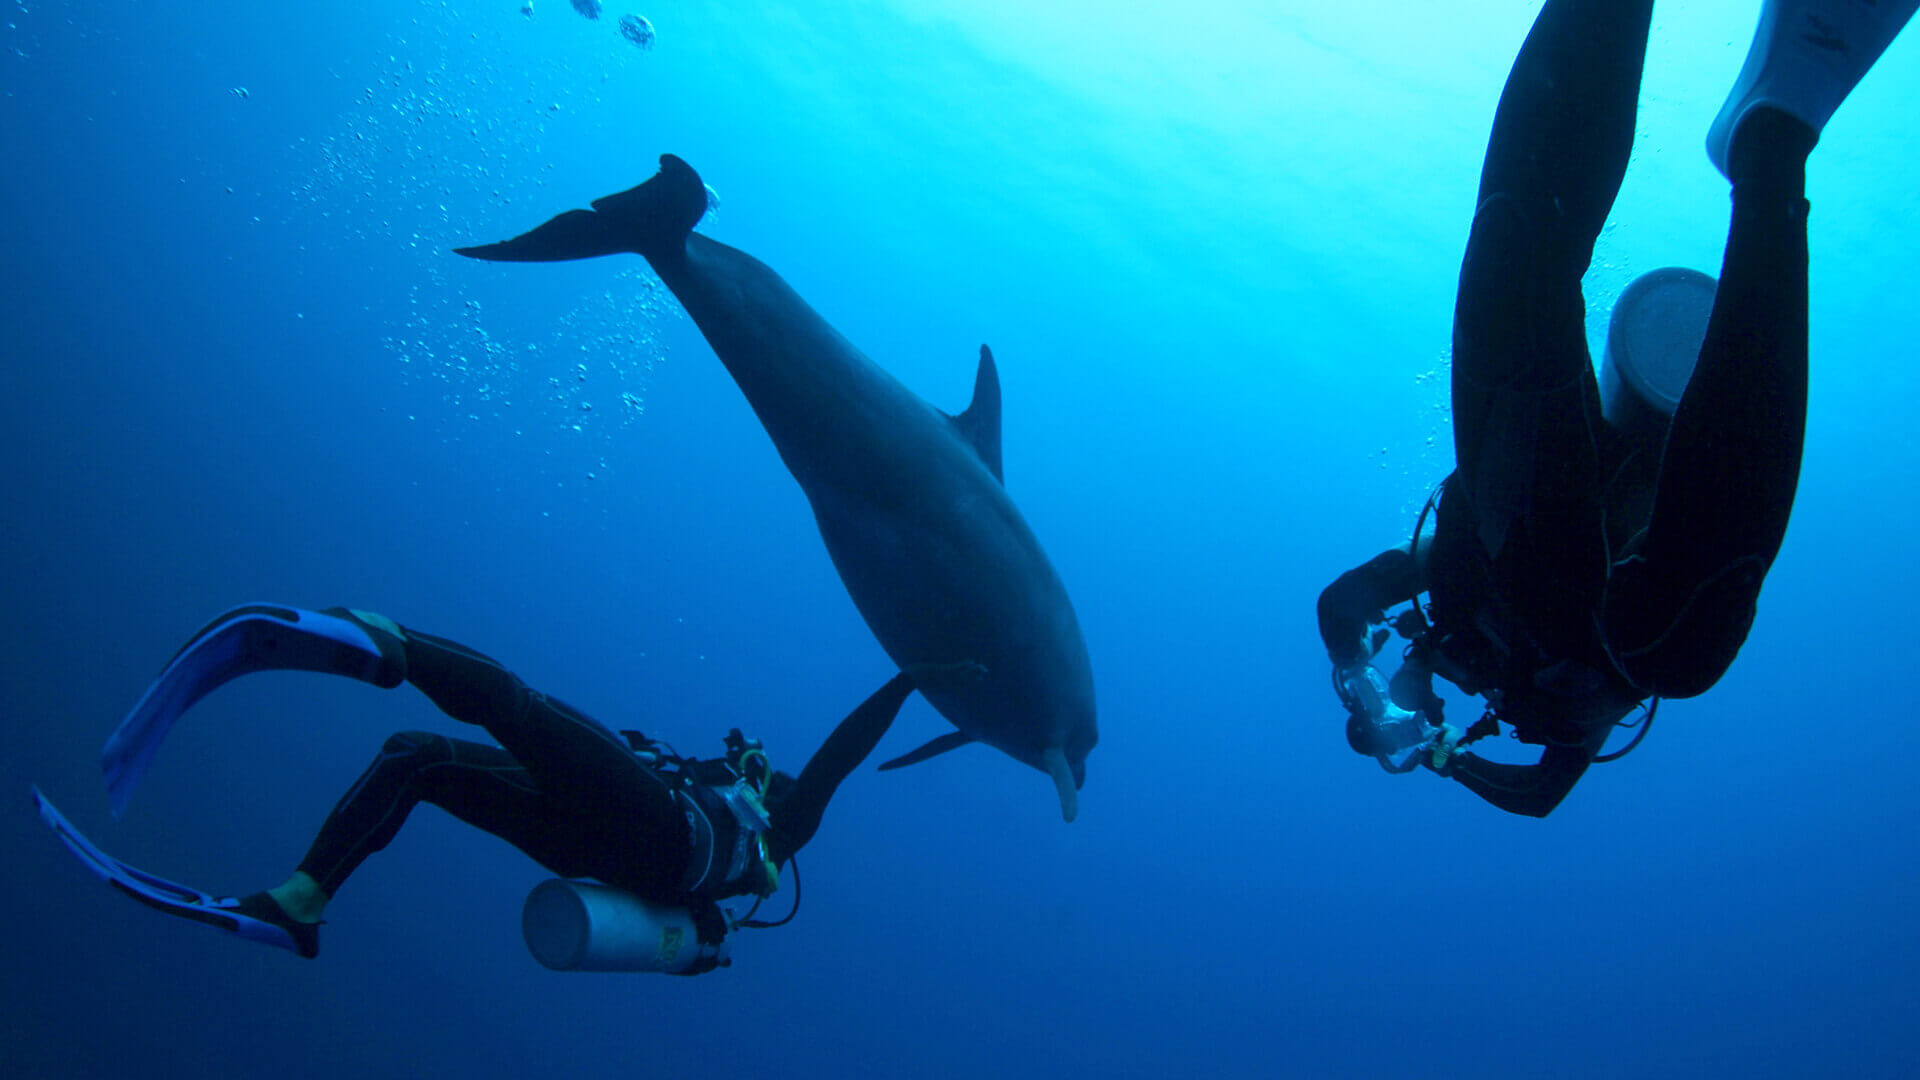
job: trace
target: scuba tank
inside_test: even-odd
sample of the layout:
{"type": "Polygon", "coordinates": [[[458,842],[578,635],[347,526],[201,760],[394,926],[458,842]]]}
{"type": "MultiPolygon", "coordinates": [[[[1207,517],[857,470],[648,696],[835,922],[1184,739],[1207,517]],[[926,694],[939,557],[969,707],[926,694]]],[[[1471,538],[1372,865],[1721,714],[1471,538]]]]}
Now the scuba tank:
{"type": "Polygon", "coordinates": [[[1667,428],[1697,362],[1718,284],[1710,275],[1686,268],[1671,267],[1653,270],[1635,279],[1623,290],[1613,307],[1598,379],[1604,419],[1631,436],[1663,444],[1667,428]]]}
{"type": "Polygon", "coordinates": [[[768,925],[737,918],[712,901],[749,892],[764,897],[778,887],[778,870],[769,857],[763,835],[772,823],[762,801],[773,773],[760,742],[733,730],[726,736],[727,756],[719,761],[684,758],[634,732],[624,732],[638,757],[654,767],[675,791],[676,802],[686,814],[695,841],[688,876],[681,886],[697,899],[694,907],[650,900],[624,889],[595,882],[556,878],[540,883],[529,893],[522,910],[523,939],[535,959],[550,970],[644,972],[693,975],[731,964],[726,934],[734,927],[768,925]],[[715,844],[721,836],[732,836],[731,844],[715,844]]]}
{"type": "Polygon", "coordinates": [[[629,891],[597,883],[556,878],[539,883],[527,896],[522,913],[523,939],[536,960],[552,971],[659,972],[673,974],[695,974],[730,964],[728,941],[702,942],[690,909],[652,902],[629,891]]]}

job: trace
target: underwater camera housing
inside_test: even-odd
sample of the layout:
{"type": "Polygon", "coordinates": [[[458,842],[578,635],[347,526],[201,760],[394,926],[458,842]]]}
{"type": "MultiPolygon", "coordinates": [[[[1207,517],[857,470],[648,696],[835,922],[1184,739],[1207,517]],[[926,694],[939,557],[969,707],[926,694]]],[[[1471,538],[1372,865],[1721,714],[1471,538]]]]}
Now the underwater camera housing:
{"type": "Polygon", "coordinates": [[[1348,705],[1354,723],[1349,725],[1349,738],[1357,751],[1376,757],[1394,757],[1431,739],[1434,729],[1421,712],[1403,709],[1392,700],[1386,678],[1374,664],[1370,662],[1339,673],[1341,697],[1348,705]]]}
{"type": "Polygon", "coordinates": [[[1370,661],[1334,672],[1335,688],[1348,710],[1347,739],[1355,751],[1375,758],[1389,773],[1404,773],[1420,765],[1430,749],[1451,743],[1451,729],[1429,717],[1423,708],[1406,709],[1396,702],[1383,673],[1370,661]]]}

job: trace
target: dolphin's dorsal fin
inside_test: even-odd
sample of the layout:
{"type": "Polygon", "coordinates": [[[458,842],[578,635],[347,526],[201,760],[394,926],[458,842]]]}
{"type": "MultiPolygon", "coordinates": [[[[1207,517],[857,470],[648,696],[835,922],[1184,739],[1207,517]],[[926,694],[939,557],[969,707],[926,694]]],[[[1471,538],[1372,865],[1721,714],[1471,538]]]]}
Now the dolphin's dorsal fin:
{"type": "Polygon", "coordinates": [[[887,771],[918,763],[947,752],[974,741],[972,737],[957,730],[938,737],[910,752],[879,765],[877,771],[887,771]]]}
{"type": "Polygon", "coordinates": [[[995,478],[1004,484],[1001,449],[1001,395],[997,371],[990,349],[983,344],[980,351],[980,359],[972,401],[965,411],[951,418],[957,430],[974,448],[995,478]]]}

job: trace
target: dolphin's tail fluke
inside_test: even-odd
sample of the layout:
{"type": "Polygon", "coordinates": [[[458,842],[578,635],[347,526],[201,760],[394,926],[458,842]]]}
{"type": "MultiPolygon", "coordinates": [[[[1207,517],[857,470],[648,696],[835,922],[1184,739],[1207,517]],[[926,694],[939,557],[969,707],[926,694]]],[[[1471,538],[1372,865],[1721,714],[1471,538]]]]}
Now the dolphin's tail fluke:
{"type": "Polygon", "coordinates": [[[575,260],[626,252],[638,253],[650,259],[682,250],[687,236],[708,208],[708,197],[702,180],[686,162],[670,154],[660,157],[660,172],[637,187],[593,201],[591,210],[570,210],[521,235],[499,243],[453,249],[457,255],[491,261],[530,262],[575,260]]]}

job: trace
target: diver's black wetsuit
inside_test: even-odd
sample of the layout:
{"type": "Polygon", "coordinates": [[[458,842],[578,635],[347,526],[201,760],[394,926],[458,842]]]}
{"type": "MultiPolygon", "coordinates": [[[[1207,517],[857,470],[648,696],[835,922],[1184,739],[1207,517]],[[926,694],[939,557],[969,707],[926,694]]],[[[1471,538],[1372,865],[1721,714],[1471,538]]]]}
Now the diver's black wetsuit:
{"type": "MultiPolygon", "coordinates": [[[[398,732],[330,814],[300,866],[330,897],[366,857],[388,844],[415,805],[423,800],[507,841],[557,876],[594,878],[656,900],[680,901],[691,855],[689,822],[666,781],[617,735],[581,712],[528,686],[496,661],[450,641],[405,630],[405,677],[453,719],[482,726],[500,743],[499,747],[422,732],[398,732]]],[[[781,865],[810,840],[835,789],[883,737],[912,686],[905,675],[895,677],[840,723],[787,791],[767,801],[771,825],[765,837],[771,857],[781,865]]],[[[396,648],[391,635],[372,629],[387,654],[396,648]]]]}
{"type": "Polygon", "coordinates": [[[1390,553],[1342,576],[1320,599],[1321,632],[1337,665],[1356,661],[1369,616],[1426,588],[1436,633],[1457,639],[1499,637],[1512,654],[1479,675],[1521,737],[1548,746],[1540,766],[1504,766],[1462,754],[1452,775],[1489,802],[1513,812],[1544,816],[1562,799],[1600,748],[1614,719],[1648,696],[1686,697],[1707,691],[1727,669],[1749,630],[1761,581],[1782,543],[1800,469],[1807,385],[1807,265],[1804,167],[1813,133],[1772,109],[1753,112],[1734,141],[1731,227],[1716,299],[1701,355],[1662,447],[1636,444],[1604,421],[1586,339],[1581,279],[1628,165],[1653,0],[1547,0],[1514,64],[1495,115],[1456,302],[1452,388],[1457,470],[1444,487],[1424,580],[1404,553],[1390,553]]]}

